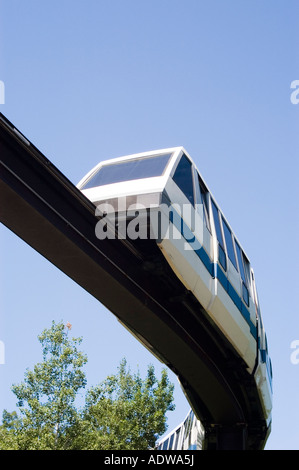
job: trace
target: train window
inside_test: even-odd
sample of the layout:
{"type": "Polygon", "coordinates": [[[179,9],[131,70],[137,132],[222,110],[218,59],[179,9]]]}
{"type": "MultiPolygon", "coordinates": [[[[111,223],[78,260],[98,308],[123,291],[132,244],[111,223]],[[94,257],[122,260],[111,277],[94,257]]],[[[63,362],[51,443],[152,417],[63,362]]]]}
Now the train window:
{"type": "Polygon", "coordinates": [[[191,429],[192,419],[190,414],[189,414],[184,423],[184,436],[183,438],[184,440],[188,438],[191,429]]]}
{"type": "Polygon", "coordinates": [[[208,207],[207,192],[204,188],[202,183],[201,182],[200,177],[197,171],[196,170],[195,181],[196,199],[196,203],[200,205],[203,205],[203,217],[206,225],[209,230],[210,230],[210,225],[208,207]]]}
{"type": "Polygon", "coordinates": [[[246,279],[246,283],[248,287],[251,285],[250,278],[250,266],[249,262],[243,252],[243,259],[245,274],[246,279]]]}
{"type": "Polygon", "coordinates": [[[162,449],[163,450],[167,450],[168,444],[169,439],[166,439],[163,444],[162,449]]]}
{"type": "Polygon", "coordinates": [[[223,217],[222,216],[223,227],[226,244],[227,249],[227,253],[229,258],[233,264],[236,269],[237,269],[236,259],[234,249],[232,235],[231,231],[223,217]]]}
{"type": "MultiPolygon", "coordinates": [[[[247,281],[245,273],[245,257],[238,243],[235,241],[236,250],[239,268],[239,271],[243,282],[242,283],[242,292],[243,298],[247,305],[249,305],[249,294],[247,286],[246,288],[247,281]]],[[[247,261],[248,271],[248,275],[249,273],[249,264],[247,261]]]]}
{"type": "Polygon", "coordinates": [[[244,283],[242,283],[242,292],[243,298],[245,302],[247,305],[248,307],[249,305],[249,294],[248,289],[244,283]]]}
{"type": "Polygon", "coordinates": [[[82,189],[86,189],[99,186],[127,181],[158,176],[162,175],[165,168],[170,158],[171,153],[165,154],[123,161],[102,166],[87,182],[82,189]]]}
{"type": "Polygon", "coordinates": [[[172,450],[173,448],[174,433],[170,436],[169,445],[169,450],[172,450]]]}
{"type": "Polygon", "coordinates": [[[178,448],[178,444],[180,432],[181,428],[177,429],[177,430],[175,434],[175,437],[173,449],[176,450],[178,448]]]}
{"type": "Polygon", "coordinates": [[[245,273],[242,258],[241,249],[238,243],[235,241],[236,250],[237,254],[239,269],[240,274],[242,279],[245,284],[246,282],[245,273]]]}
{"type": "Polygon", "coordinates": [[[218,241],[222,248],[224,247],[221,229],[219,217],[218,209],[213,200],[212,201],[212,207],[214,222],[216,233],[218,241]]]}
{"type": "Polygon", "coordinates": [[[213,200],[211,200],[212,204],[212,208],[214,221],[215,228],[218,241],[218,259],[221,265],[224,269],[225,271],[227,268],[226,257],[224,249],[224,246],[220,222],[218,209],[213,200]]]}
{"type": "Polygon", "coordinates": [[[173,176],[174,181],[182,191],[185,195],[189,201],[194,206],[193,180],[192,175],[192,168],[191,163],[187,157],[183,155],[177,167],[173,176]]]}

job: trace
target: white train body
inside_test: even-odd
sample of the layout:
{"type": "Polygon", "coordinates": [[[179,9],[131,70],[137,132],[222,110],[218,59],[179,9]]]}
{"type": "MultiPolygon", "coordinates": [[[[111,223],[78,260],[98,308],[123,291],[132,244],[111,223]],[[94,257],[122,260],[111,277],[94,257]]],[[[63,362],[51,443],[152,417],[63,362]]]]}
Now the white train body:
{"type": "MultiPolygon", "coordinates": [[[[136,236],[141,235],[142,215],[146,208],[151,210],[151,237],[155,238],[160,249],[171,268],[184,285],[196,298],[204,308],[211,320],[224,335],[240,357],[245,361],[249,374],[254,374],[264,413],[265,421],[269,424],[271,420],[272,398],[272,372],[256,289],[254,275],[249,260],[227,221],[192,160],[183,147],[175,147],[152,152],[137,154],[101,162],[79,182],[78,187],[96,206],[100,204],[98,214],[116,211],[128,220],[139,207],[138,229],[136,233],[137,221],[131,217],[136,236]],[[157,212],[161,218],[157,225],[157,212]]],[[[134,237],[134,229],[130,233],[119,230],[122,237],[134,237]]]]}
{"type": "Polygon", "coordinates": [[[169,433],[162,439],[157,443],[156,448],[157,451],[172,450],[202,450],[203,446],[204,436],[204,429],[202,425],[198,419],[197,419],[192,410],[190,410],[187,415],[184,421],[169,433]]]}

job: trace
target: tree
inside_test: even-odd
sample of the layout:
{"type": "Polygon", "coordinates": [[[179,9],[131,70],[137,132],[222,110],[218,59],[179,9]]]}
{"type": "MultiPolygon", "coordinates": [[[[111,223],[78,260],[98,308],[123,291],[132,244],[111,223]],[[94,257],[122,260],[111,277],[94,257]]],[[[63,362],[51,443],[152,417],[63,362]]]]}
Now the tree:
{"type": "MultiPolygon", "coordinates": [[[[13,385],[12,389],[18,400],[17,405],[22,415],[18,418],[4,411],[3,428],[9,433],[10,437],[13,435],[19,449],[62,449],[69,448],[73,439],[75,430],[80,418],[74,404],[78,391],[86,385],[86,379],[82,367],[87,361],[87,357],[77,349],[83,339],[79,338],[68,339],[68,332],[62,322],[56,325],[53,321],[51,329],[45,329],[38,338],[42,345],[43,351],[43,362],[36,364],[33,371],[26,370],[24,382],[18,385],[13,385]]],[[[67,324],[67,329],[70,330],[70,324],[67,324]]]]}
{"type": "Polygon", "coordinates": [[[169,381],[166,370],[162,371],[160,381],[156,378],[153,365],[148,367],[146,379],[142,380],[139,372],[132,375],[124,358],[121,362],[117,374],[110,376],[104,381],[87,392],[83,409],[78,410],[75,405],[75,399],[79,391],[86,386],[86,378],[82,368],[87,362],[87,356],[78,350],[78,346],[82,343],[82,338],[69,339],[68,335],[71,325],[55,324],[53,321],[51,329],[45,329],[38,338],[42,345],[43,355],[43,362],[36,364],[32,371],[26,370],[24,381],[18,385],[13,385],[12,389],[16,396],[20,415],[15,412],[10,413],[4,410],[2,424],[0,428],[0,449],[34,450],[41,449],[109,449],[147,449],[153,447],[157,438],[166,431],[166,412],[174,409],[173,400],[173,386],[169,381]]]}
{"type": "Polygon", "coordinates": [[[89,423],[89,428],[85,437],[89,443],[89,447],[94,449],[127,450],[141,450],[153,448],[158,437],[166,431],[166,412],[174,409],[173,400],[173,391],[174,387],[169,381],[166,370],[163,370],[159,382],[155,376],[154,367],[150,364],[145,380],[141,380],[140,373],[132,374],[127,367],[127,363],[124,358],[120,364],[117,375],[110,376],[98,386],[91,389],[88,393],[86,399],[86,405],[83,413],[85,421],[89,423]]]}

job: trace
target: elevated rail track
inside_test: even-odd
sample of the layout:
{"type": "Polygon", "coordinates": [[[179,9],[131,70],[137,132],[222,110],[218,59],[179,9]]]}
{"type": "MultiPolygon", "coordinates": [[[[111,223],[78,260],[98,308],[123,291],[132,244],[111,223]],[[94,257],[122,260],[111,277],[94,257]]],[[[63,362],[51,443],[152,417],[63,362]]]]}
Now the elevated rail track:
{"type": "Polygon", "coordinates": [[[99,301],[119,319],[145,346],[177,375],[193,410],[205,428],[205,449],[258,449],[264,446],[266,431],[254,382],[249,379],[220,332],[215,333],[204,311],[197,302],[183,287],[170,268],[152,269],[150,261],[154,251],[143,241],[134,243],[120,238],[99,240],[95,234],[95,227],[98,220],[95,214],[95,206],[24,136],[1,113],[0,118],[0,220],[7,227],[99,301]]]}

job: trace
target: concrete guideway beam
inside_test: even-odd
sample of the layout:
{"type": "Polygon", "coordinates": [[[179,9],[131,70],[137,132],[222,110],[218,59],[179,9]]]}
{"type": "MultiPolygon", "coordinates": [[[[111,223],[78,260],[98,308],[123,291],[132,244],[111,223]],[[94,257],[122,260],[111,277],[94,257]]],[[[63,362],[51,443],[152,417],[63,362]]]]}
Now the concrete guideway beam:
{"type": "MultiPolygon", "coordinates": [[[[212,353],[211,341],[204,328],[200,329],[194,335],[190,311],[184,304],[174,304],[161,289],[160,282],[153,277],[149,278],[147,273],[143,268],[142,256],[125,240],[97,240],[95,233],[96,222],[95,208],[67,178],[1,115],[0,126],[0,154],[1,158],[0,175],[0,218],[1,222],[103,304],[109,310],[158,357],[178,375],[192,407],[205,426],[214,423],[230,427],[235,423],[242,423],[245,419],[242,406],[230,384],[212,353]],[[184,323],[189,317],[191,322],[184,323]]],[[[232,441],[240,443],[246,448],[246,440],[242,431],[242,440],[239,434],[236,440],[224,437],[224,433],[219,433],[221,446],[230,446],[232,441]]]]}

